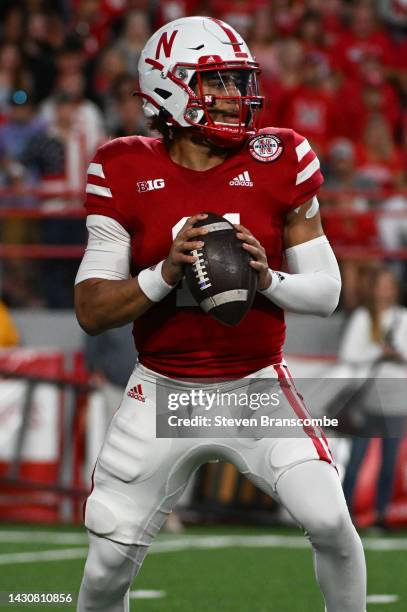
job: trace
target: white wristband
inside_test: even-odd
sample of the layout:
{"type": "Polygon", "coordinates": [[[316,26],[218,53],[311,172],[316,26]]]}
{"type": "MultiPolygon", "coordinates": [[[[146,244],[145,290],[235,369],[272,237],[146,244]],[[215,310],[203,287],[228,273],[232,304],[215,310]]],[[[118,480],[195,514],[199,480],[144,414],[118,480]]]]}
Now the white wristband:
{"type": "Polygon", "coordinates": [[[162,268],[164,260],[156,265],[141,271],[138,276],[138,282],[141,289],[148,299],[149,299],[153,302],[159,302],[169,294],[174,287],[166,283],[162,276],[162,268]]]}

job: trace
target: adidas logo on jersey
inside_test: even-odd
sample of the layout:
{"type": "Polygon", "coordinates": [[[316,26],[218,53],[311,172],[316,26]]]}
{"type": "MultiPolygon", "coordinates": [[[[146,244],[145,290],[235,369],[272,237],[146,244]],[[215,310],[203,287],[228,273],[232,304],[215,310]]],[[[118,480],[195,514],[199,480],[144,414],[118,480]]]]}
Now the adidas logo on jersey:
{"type": "Polygon", "coordinates": [[[130,389],[126,395],[141,402],[145,402],[145,398],[142,391],[142,387],[140,383],[130,389]]]}
{"type": "Polygon", "coordinates": [[[236,186],[253,187],[253,183],[247,170],[232,179],[229,183],[229,185],[234,186],[236,186]]]}

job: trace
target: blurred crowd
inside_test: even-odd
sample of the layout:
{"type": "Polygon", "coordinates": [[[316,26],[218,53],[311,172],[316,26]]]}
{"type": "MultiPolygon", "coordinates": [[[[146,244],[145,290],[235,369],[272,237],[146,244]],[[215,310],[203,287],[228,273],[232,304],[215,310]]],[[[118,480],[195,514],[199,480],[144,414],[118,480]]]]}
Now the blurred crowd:
{"type": "MultiPolygon", "coordinates": [[[[153,0],[2,0],[0,10],[0,208],[53,208],[70,203],[74,208],[81,205],[86,168],[98,145],[110,138],[135,134],[150,134],[138,99],[131,95],[137,87],[137,63],[141,49],[152,32],[166,22],[184,15],[207,14],[226,20],[242,34],[262,67],[261,88],[267,99],[262,124],[291,127],[307,137],[319,155],[326,180],[321,199],[326,216],[324,228],[340,254],[348,250],[341,266],[344,278],[343,307],[351,309],[360,303],[360,274],[378,262],[362,259],[356,250],[377,249],[377,260],[383,259],[383,250],[397,250],[407,246],[407,8],[404,0],[153,0]]],[[[7,303],[15,307],[33,306],[70,307],[75,261],[66,262],[56,269],[53,261],[46,264],[10,259],[3,262],[1,292],[7,303]]],[[[1,223],[1,238],[4,243],[82,244],[85,239],[82,221],[29,221],[10,219],[1,223]]],[[[401,281],[406,274],[403,259],[391,264],[401,281]]]]}

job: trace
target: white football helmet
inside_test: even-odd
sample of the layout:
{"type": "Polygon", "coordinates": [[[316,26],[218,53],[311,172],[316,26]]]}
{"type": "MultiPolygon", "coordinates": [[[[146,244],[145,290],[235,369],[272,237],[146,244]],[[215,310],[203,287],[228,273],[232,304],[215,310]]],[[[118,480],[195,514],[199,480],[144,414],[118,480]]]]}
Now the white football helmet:
{"type": "Polygon", "coordinates": [[[143,111],[148,118],[159,116],[167,125],[199,129],[208,140],[220,145],[239,143],[256,133],[257,117],[263,103],[263,97],[259,96],[256,76],[260,71],[245,42],[233,28],[218,19],[197,16],[178,19],[163,26],[148,40],[141,54],[138,67],[140,90],[136,93],[143,98],[143,111]],[[204,84],[208,79],[217,80],[217,87],[210,89],[204,84]],[[233,111],[225,111],[222,118],[222,109],[233,107],[233,111]],[[226,85],[233,77],[233,87],[226,85]]]}

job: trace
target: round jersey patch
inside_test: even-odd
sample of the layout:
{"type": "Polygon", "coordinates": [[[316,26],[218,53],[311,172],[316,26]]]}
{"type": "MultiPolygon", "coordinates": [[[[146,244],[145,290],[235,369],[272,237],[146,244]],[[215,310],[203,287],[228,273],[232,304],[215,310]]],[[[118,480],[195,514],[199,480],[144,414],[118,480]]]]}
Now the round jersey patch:
{"type": "Polygon", "coordinates": [[[282,155],[284,148],[283,142],[278,136],[265,134],[253,138],[249,143],[249,149],[251,154],[257,161],[264,162],[271,162],[277,160],[282,155]]]}

